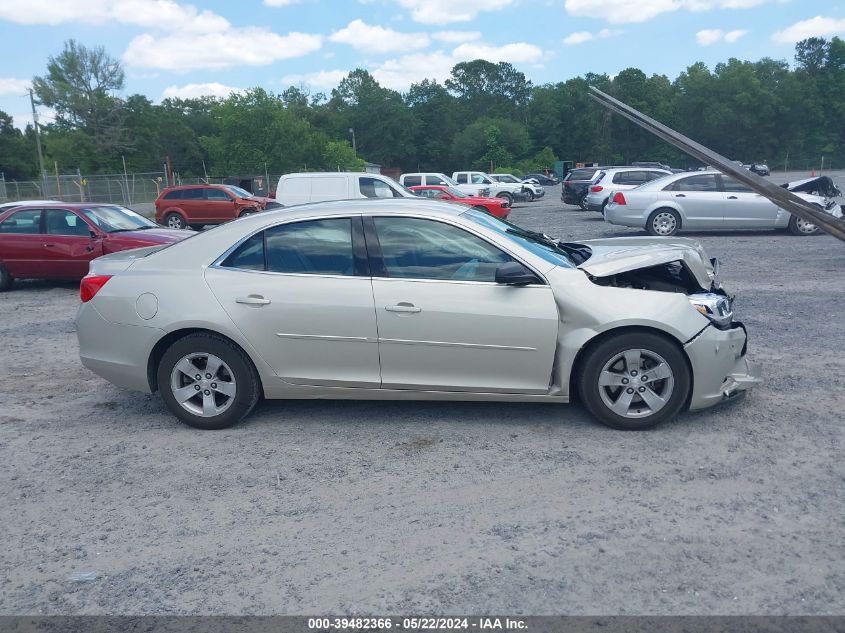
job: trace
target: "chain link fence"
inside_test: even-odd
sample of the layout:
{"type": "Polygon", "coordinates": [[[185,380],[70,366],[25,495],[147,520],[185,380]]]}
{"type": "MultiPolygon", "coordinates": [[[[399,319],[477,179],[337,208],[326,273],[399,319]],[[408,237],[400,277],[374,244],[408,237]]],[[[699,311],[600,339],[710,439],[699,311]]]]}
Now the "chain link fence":
{"type": "Polygon", "coordinates": [[[155,172],[124,174],[110,174],[86,176],[78,172],[74,174],[45,175],[41,181],[8,181],[0,175],[0,201],[7,202],[30,199],[48,199],[66,202],[87,202],[114,203],[128,206],[133,204],[153,202],[167,183],[164,172],[155,172]]]}

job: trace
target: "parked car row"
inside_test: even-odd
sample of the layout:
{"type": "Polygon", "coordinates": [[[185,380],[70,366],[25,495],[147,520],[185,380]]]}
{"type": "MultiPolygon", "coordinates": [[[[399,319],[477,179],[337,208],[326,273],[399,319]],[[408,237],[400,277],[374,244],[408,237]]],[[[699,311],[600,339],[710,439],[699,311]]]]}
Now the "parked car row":
{"type": "Polygon", "coordinates": [[[545,188],[534,178],[519,179],[512,174],[489,174],[478,171],[461,171],[453,173],[451,178],[440,172],[427,172],[405,173],[400,176],[399,183],[407,187],[426,186],[447,186],[473,196],[502,198],[508,201],[511,206],[516,199],[532,201],[541,198],[545,195],[545,188]]]}

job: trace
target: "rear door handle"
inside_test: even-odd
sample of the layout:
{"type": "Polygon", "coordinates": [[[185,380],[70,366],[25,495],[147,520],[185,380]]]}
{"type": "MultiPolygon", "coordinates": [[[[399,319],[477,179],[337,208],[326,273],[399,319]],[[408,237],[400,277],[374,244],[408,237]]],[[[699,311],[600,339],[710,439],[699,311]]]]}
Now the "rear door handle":
{"type": "Polygon", "coordinates": [[[235,301],[240,304],[260,306],[267,305],[271,303],[271,301],[259,295],[250,295],[246,297],[238,297],[235,301]]]}
{"type": "Polygon", "coordinates": [[[736,196],[728,196],[727,199],[731,200],[735,200],[739,198],[736,196]]]}
{"type": "Polygon", "coordinates": [[[400,303],[400,304],[389,306],[385,306],[385,310],[390,312],[403,313],[417,313],[421,312],[421,308],[417,307],[412,304],[408,303],[400,303]]]}
{"type": "Polygon", "coordinates": [[[682,198],[687,196],[684,194],[676,194],[675,197],[677,197],[682,198]]]}

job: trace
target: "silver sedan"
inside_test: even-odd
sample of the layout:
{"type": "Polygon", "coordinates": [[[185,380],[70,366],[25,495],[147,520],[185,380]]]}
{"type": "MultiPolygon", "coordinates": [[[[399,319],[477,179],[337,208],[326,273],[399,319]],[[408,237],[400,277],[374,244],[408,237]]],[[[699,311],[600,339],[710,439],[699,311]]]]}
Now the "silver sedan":
{"type": "Polygon", "coordinates": [[[680,239],[628,238],[566,243],[520,228],[482,212],[432,200],[363,200],[324,203],[259,214],[215,228],[173,245],[118,253],[95,260],[82,284],[77,326],[82,364],[118,386],[146,392],[160,391],[168,408],[187,425],[207,429],[228,427],[245,417],[260,398],[304,398],[482,400],[567,403],[576,396],[597,419],[615,428],[640,429],[674,417],[681,409],[709,407],[741,393],[759,380],[746,358],[746,331],[733,317],[729,298],[719,285],[717,269],[696,242],[680,239]]]}
{"type": "MultiPolygon", "coordinates": [[[[716,171],[690,173],[681,173],[657,179],[629,191],[612,191],[603,216],[608,223],[625,226],[643,228],[653,236],[671,236],[682,230],[721,229],[786,229],[796,235],[813,235],[820,232],[817,226],[790,214],[737,180],[716,171]]],[[[809,202],[837,216],[842,214],[834,200],[805,193],[795,193],[809,202]]]]}

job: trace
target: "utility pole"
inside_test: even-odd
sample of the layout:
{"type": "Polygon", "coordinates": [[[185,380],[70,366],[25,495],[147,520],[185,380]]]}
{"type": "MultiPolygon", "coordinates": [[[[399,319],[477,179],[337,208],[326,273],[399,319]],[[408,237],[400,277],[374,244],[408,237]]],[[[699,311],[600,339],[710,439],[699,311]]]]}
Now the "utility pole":
{"type": "Polygon", "coordinates": [[[37,147],[37,152],[39,163],[39,168],[42,180],[44,177],[44,165],[41,144],[40,132],[32,88],[28,89],[31,104],[37,147]]]}

